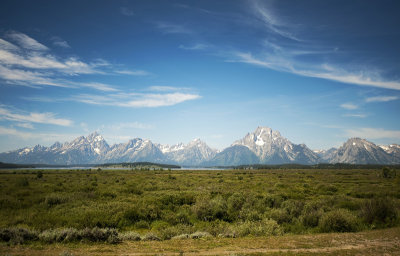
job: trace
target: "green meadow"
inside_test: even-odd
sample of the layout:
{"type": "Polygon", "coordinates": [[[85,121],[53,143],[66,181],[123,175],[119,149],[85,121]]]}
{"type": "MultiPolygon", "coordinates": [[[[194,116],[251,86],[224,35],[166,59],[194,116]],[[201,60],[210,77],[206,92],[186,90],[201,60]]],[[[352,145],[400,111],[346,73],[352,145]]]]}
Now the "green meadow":
{"type": "Polygon", "coordinates": [[[317,235],[317,233],[352,233],[399,226],[400,186],[400,176],[390,169],[322,170],[273,169],[269,170],[127,170],[33,170],[2,170],[0,176],[0,239],[4,245],[14,246],[21,244],[91,243],[96,242],[115,244],[128,242],[161,240],[168,241],[202,239],[239,239],[277,237],[292,235],[317,235]]]}

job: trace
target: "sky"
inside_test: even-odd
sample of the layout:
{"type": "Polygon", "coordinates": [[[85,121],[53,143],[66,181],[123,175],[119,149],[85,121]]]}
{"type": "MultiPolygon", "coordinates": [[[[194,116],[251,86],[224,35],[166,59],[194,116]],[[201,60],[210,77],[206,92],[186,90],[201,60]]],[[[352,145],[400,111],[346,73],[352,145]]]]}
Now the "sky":
{"type": "Polygon", "coordinates": [[[268,126],[296,144],[304,143],[312,149],[326,149],[339,146],[351,137],[361,137],[378,144],[400,143],[400,1],[340,0],[259,1],[255,0],[230,0],[174,1],[162,0],[82,1],[2,0],[0,4],[0,152],[38,145],[51,146],[55,141],[65,142],[96,131],[102,135],[110,145],[138,137],[162,144],[186,143],[198,137],[213,148],[223,149],[260,126],[268,126]]]}

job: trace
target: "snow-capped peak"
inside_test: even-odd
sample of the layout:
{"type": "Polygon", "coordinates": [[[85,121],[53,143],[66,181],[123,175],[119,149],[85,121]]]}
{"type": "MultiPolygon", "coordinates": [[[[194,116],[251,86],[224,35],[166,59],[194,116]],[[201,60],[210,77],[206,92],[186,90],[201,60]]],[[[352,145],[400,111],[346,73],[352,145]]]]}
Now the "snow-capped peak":
{"type": "Polygon", "coordinates": [[[398,152],[396,153],[400,153],[400,145],[396,144],[391,144],[389,145],[379,145],[379,147],[383,149],[386,153],[392,154],[398,152]]]}
{"type": "Polygon", "coordinates": [[[91,133],[93,134],[88,135],[86,139],[91,142],[97,142],[104,141],[104,139],[101,135],[96,132],[91,133]]]}
{"type": "Polygon", "coordinates": [[[284,137],[281,136],[280,132],[275,131],[268,127],[259,127],[252,133],[248,133],[245,137],[240,140],[236,141],[232,146],[238,145],[245,146],[252,151],[255,155],[259,157],[261,163],[274,162],[289,162],[287,161],[296,162],[300,162],[315,163],[318,159],[318,155],[309,149],[304,145],[296,145],[294,144],[284,137]]]}
{"type": "Polygon", "coordinates": [[[0,160],[4,162],[29,163],[64,164],[77,164],[115,162],[150,161],[172,163],[189,166],[199,165],[227,157],[226,164],[231,164],[234,159],[244,157],[243,162],[276,164],[283,163],[297,163],[312,164],[320,162],[341,163],[389,164],[400,163],[400,145],[394,144],[377,146],[373,143],[361,138],[352,138],[347,141],[339,149],[333,148],[326,150],[309,150],[305,144],[294,144],[269,127],[259,127],[253,132],[248,134],[243,138],[233,143],[231,148],[237,145],[242,147],[237,147],[224,153],[226,149],[220,152],[211,148],[204,142],[197,138],[186,144],[180,143],[172,146],[166,145],[154,144],[148,139],[135,138],[125,143],[116,144],[110,147],[101,135],[95,132],[86,137],[80,136],[69,142],[61,143],[55,143],[49,147],[44,147],[39,145],[29,148],[25,148],[0,154],[0,160]]]}

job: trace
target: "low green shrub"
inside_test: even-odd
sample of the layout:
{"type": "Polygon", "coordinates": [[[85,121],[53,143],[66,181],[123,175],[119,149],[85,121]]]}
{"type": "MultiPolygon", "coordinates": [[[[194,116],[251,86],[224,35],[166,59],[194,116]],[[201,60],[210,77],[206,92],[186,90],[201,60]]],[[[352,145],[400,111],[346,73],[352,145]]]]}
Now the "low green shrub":
{"type": "Polygon", "coordinates": [[[188,239],[189,238],[189,234],[180,234],[182,235],[178,235],[171,238],[171,240],[177,240],[188,239]]]}
{"type": "Polygon", "coordinates": [[[319,227],[322,232],[354,232],[358,230],[359,224],[355,216],[349,211],[345,209],[336,209],[322,215],[322,216],[319,221],[319,227]]]}
{"type": "Polygon", "coordinates": [[[91,229],[90,228],[86,228],[80,231],[79,234],[83,241],[84,240],[94,242],[104,241],[108,241],[109,237],[114,236],[118,237],[118,233],[117,230],[108,228],[103,229],[96,227],[91,229]]]}
{"type": "Polygon", "coordinates": [[[39,180],[40,179],[43,177],[43,172],[42,171],[38,171],[36,174],[36,176],[39,180]]]}
{"type": "Polygon", "coordinates": [[[148,233],[142,237],[142,240],[145,241],[159,241],[162,239],[155,234],[153,233],[148,233]]]}
{"type": "Polygon", "coordinates": [[[39,240],[47,243],[64,242],[69,242],[78,241],[82,238],[78,230],[73,228],[70,228],[66,229],[62,229],[46,230],[39,234],[39,240]]]}
{"type": "Polygon", "coordinates": [[[226,220],[228,219],[227,206],[226,201],[219,195],[214,198],[210,199],[209,197],[203,196],[198,198],[192,208],[194,213],[199,220],[206,221],[210,221],[218,219],[221,220],[226,220]]]}
{"type": "Polygon", "coordinates": [[[58,194],[48,194],[50,195],[46,196],[44,201],[46,205],[50,207],[61,204],[66,203],[68,200],[69,199],[65,196],[58,194]]]}
{"type": "Polygon", "coordinates": [[[267,195],[264,199],[264,203],[266,207],[271,208],[280,208],[282,203],[283,203],[284,199],[282,196],[276,195],[267,195]]]}
{"type": "Polygon", "coordinates": [[[179,224],[179,225],[164,227],[166,228],[161,229],[158,231],[159,237],[163,240],[168,240],[172,238],[173,237],[193,232],[193,227],[188,225],[179,224]]]}
{"type": "Polygon", "coordinates": [[[38,239],[38,234],[36,231],[23,228],[3,228],[5,229],[0,229],[0,241],[8,242],[12,244],[22,244],[28,241],[33,241],[38,239]]]}
{"type": "Polygon", "coordinates": [[[318,226],[319,221],[323,213],[323,211],[318,203],[309,203],[304,206],[302,213],[299,218],[302,224],[306,227],[313,227],[311,228],[318,226]]]}
{"type": "Polygon", "coordinates": [[[364,201],[361,208],[361,215],[368,224],[372,224],[380,226],[393,226],[398,217],[398,212],[396,207],[392,199],[383,197],[385,198],[375,198],[368,200],[364,201]]]}
{"type": "Polygon", "coordinates": [[[16,182],[16,185],[20,187],[28,187],[29,185],[29,180],[25,177],[21,177],[23,178],[18,178],[16,182]]]}
{"type": "Polygon", "coordinates": [[[280,208],[275,208],[271,209],[265,214],[267,217],[272,219],[276,221],[278,224],[289,223],[291,222],[293,217],[284,209],[280,208]]]}
{"type": "Polygon", "coordinates": [[[139,233],[132,231],[127,231],[129,232],[121,233],[120,232],[119,237],[124,241],[140,241],[141,239],[141,237],[139,233]]]}
{"type": "Polygon", "coordinates": [[[250,235],[255,236],[262,236],[279,235],[283,234],[283,231],[279,224],[274,220],[272,219],[267,218],[257,222],[253,221],[247,221],[239,223],[238,223],[234,226],[232,234],[242,237],[250,235]]]}
{"type": "Polygon", "coordinates": [[[382,177],[387,179],[391,179],[396,177],[396,170],[388,168],[389,167],[383,167],[382,170],[382,177]]]}
{"type": "Polygon", "coordinates": [[[209,238],[213,236],[211,234],[207,232],[202,232],[198,231],[196,232],[191,234],[188,236],[192,239],[194,239],[209,238]]]}

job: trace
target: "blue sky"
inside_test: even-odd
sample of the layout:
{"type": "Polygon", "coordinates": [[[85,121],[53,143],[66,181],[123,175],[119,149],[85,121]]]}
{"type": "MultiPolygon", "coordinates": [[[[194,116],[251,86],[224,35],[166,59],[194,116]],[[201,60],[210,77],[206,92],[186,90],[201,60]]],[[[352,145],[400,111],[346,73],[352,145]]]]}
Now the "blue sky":
{"type": "Polygon", "coordinates": [[[111,144],[137,137],[150,139],[156,143],[173,144],[199,138],[214,148],[222,149],[260,126],[270,126],[295,143],[304,143],[313,149],[325,149],[340,145],[350,137],[362,137],[378,144],[400,143],[400,29],[400,1],[316,1],[259,1],[253,0],[203,1],[36,1],[1,1],[0,19],[0,152],[38,144],[49,146],[56,141],[64,142],[97,130],[111,144]]]}

